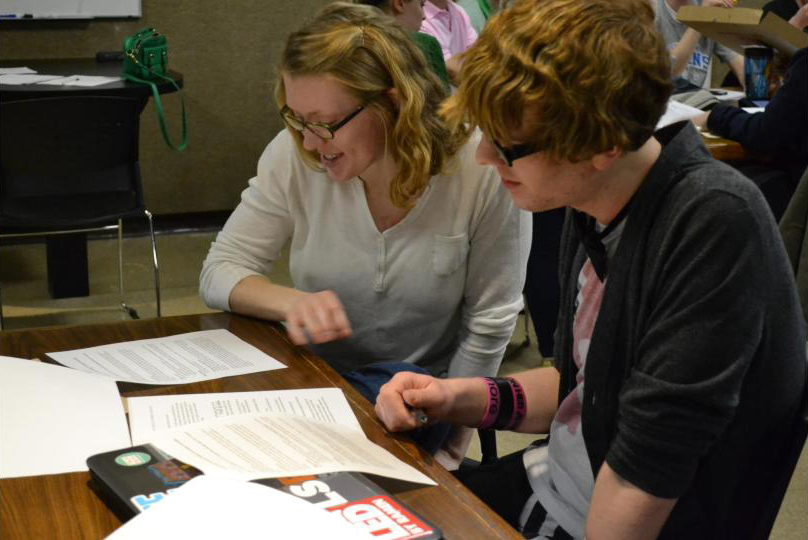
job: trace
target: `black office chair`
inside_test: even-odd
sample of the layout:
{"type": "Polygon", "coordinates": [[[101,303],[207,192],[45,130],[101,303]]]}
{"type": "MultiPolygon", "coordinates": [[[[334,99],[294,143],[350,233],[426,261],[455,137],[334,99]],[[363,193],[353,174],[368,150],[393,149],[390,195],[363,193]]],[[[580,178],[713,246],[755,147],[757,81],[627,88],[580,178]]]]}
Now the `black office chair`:
{"type": "MultiPolygon", "coordinates": [[[[149,224],[155,285],[157,317],[161,316],[159,268],[151,213],[145,207],[138,160],[139,115],[144,103],[138,99],[104,96],[80,96],[5,101],[0,104],[0,237],[42,236],[118,229],[119,288],[122,308],[133,318],[138,318],[137,312],[124,301],[122,266],[122,219],[145,216],[149,224]]],[[[0,300],[0,328],[2,328],[2,304],[0,300]]]]}

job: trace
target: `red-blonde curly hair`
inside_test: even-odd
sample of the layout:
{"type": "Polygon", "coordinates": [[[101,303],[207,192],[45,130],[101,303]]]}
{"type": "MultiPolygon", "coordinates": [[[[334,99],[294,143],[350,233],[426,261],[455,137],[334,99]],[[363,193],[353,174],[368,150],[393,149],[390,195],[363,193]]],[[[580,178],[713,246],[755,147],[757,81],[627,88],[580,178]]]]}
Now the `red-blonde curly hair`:
{"type": "Polygon", "coordinates": [[[447,101],[442,112],[451,125],[479,126],[484,133],[505,145],[531,141],[544,151],[551,160],[576,162],[616,147],[628,151],[636,150],[651,136],[664,110],[671,91],[669,56],[654,24],[654,14],[648,0],[518,0],[515,4],[489,21],[476,43],[464,54],[458,92],[447,101]],[[515,129],[528,136],[526,140],[514,141],[510,135],[515,129]]]}
{"type": "MultiPolygon", "coordinates": [[[[432,176],[444,171],[468,135],[462,125],[452,131],[437,111],[446,93],[441,82],[428,67],[424,56],[404,29],[393,19],[374,7],[335,1],[321,9],[312,20],[290,35],[283,50],[275,92],[279,109],[287,103],[282,75],[328,75],[341,84],[371,111],[379,115],[386,128],[386,147],[399,168],[391,183],[390,198],[395,205],[404,208],[411,207],[432,176]],[[386,95],[392,88],[398,93],[398,106],[386,95]]],[[[305,162],[315,168],[320,168],[318,153],[305,150],[302,143],[302,134],[294,130],[290,131],[305,162]]]]}

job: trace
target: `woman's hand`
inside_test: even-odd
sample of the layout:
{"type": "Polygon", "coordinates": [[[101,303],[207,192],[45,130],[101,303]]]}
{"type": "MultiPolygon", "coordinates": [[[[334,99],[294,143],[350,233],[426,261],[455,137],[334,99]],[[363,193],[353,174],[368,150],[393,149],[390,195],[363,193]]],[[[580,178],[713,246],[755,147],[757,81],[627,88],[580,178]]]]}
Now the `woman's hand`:
{"type": "Polygon", "coordinates": [[[337,295],[332,291],[322,291],[315,293],[307,293],[294,300],[288,309],[285,317],[288,334],[292,342],[298,345],[304,345],[309,343],[316,344],[347,338],[352,334],[351,327],[344,309],[337,295]]]}
{"type": "Polygon", "coordinates": [[[413,409],[421,409],[427,416],[430,423],[443,419],[451,409],[453,401],[453,395],[447,380],[411,372],[400,372],[382,386],[377,397],[375,408],[376,414],[388,429],[393,432],[410,430],[423,426],[419,422],[413,409]]]}

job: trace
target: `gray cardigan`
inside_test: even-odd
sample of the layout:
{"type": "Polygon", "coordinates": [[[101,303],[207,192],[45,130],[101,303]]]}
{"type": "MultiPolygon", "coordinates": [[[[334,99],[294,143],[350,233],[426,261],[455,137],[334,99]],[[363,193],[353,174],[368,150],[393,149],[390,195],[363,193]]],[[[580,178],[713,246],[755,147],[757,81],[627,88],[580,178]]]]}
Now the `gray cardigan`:
{"type": "MultiPolygon", "coordinates": [[[[587,358],[582,418],[584,438],[595,477],[604,459],[622,477],[652,495],[679,499],[662,533],[662,538],[723,538],[742,533],[756,515],[754,507],[765,503],[765,480],[777,461],[806,380],[805,335],[794,281],[777,227],[758,188],[733,169],[710,158],[692,124],[680,122],[657,133],[664,150],[636,194],[608,274],[604,296],[587,358]]],[[[562,296],[555,364],[561,372],[560,400],[574,388],[576,374],[571,352],[577,276],[585,258],[569,218],[563,234],[561,256],[562,296]]]]}
{"type": "Polygon", "coordinates": [[[779,224],[780,231],[795,275],[804,318],[808,322],[808,233],[808,193],[808,169],[806,169],[779,224]]]}

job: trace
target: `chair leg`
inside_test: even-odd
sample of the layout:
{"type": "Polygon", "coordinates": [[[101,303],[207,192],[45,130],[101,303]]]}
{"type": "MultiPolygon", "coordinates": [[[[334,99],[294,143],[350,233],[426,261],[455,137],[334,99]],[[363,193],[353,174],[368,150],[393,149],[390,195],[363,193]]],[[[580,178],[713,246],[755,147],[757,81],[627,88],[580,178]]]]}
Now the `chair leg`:
{"type": "Polygon", "coordinates": [[[2,331],[4,327],[3,313],[2,302],[2,289],[0,286],[0,331],[2,331]]]}
{"type": "Polygon", "coordinates": [[[526,301],[524,304],[523,312],[525,344],[526,346],[530,346],[530,336],[529,332],[530,324],[530,315],[526,301]]]}
{"type": "Polygon", "coordinates": [[[157,318],[161,317],[161,305],[160,288],[159,265],[156,246],[153,222],[152,214],[146,209],[144,212],[148,220],[151,240],[154,274],[155,284],[156,304],[157,318]]]}
{"type": "Polygon", "coordinates": [[[123,226],[122,219],[118,219],[118,236],[117,240],[118,254],[118,279],[120,302],[121,308],[128,314],[131,319],[139,319],[139,316],[136,310],[126,304],[124,296],[123,273],[123,253],[122,255],[123,226]]]}

